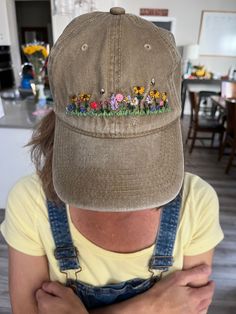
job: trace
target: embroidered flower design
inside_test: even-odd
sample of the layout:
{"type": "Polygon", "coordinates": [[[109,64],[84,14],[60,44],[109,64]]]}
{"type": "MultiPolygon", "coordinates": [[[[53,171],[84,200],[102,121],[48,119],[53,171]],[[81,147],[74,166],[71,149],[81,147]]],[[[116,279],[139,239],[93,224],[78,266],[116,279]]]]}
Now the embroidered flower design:
{"type": "Polygon", "coordinates": [[[98,107],[98,103],[96,102],[92,102],[91,101],[90,106],[92,109],[97,109],[98,107]]]}
{"type": "Polygon", "coordinates": [[[85,101],[89,101],[89,100],[91,96],[92,95],[86,94],[81,94],[79,95],[80,99],[80,100],[85,101]]]}
{"type": "Polygon", "coordinates": [[[162,100],[165,101],[167,100],[167,93],[166,92],[162,92],[161,95],[162,100]]]}
{"type": "Polygon", "coordinates": [[[78,97],[75,95],[74,94],[71,98],[71,102],[77,102],[78,101],[78,97]]]}
{"type": "Polygon", "coordinates": [[[111,103],[111,109],[113,110],[117,110],[119,107],[119,105],[116,98],[114,94],[111,96],[110,105],[111,103]]]}
{"type": "Polygon", "coordinates": [[[129,95],[125,97],[124,100],[126,103],[131,103],[131,99],[132,100],[130,95],[129,95]]]}
{"type": "Polygon", "coordinates": [[[116,96],[115,97],[118,102],[121,102],[124,98],[125,97],[121,94],[116,94],[116,96]]]}
{"type": "Polygon", "coordinates": [[[156,98],[154,99],[160,98],[160,92],[157,90],[154,90],[150,91],[150,96],[156,98]]]}
{"type": "Polygon", "coordinates": [[[91,95],[87,93],[81,93],[78,95],[74,95],[70,97],[70,101],[66,108],[66,113],[71,115],[80,116],[103,116],[107,117],[117,115],[122,116],[137,115],[141,115],[159,114],[171,111],[171,109],[168,102],[167,93],[156,90],[158,89],[150,90],[144,101],[144,96],[145,88],[141,86],[135,86],[133,89],[134,95],[124,95],[120,93],[114,93],[107,99],[96,101],[97,100],[90,101],[91,95]]]}
{"type": "Polygon", "coordinates": [[[147,104],[151,104],[152,103],[152,99],[150,95],[149,94],[146,98],[146,100],[147,104]]]}
{"type": "Polygon", "coordinates": [[[81,106],[79,110],[79,111],[83,113],[87,112],[86,108],[82,106],[81,106]]]}
{"type": "Polygon", "coordinates": [[[143,94],[145,90],[146,89],[142,86],[135,86],[134,89],[135,94],[139,95],[143,95],[143,94]]]}
{"type": "Polygon", "coordinates": [[[70,111],[70,112],[75,110],[76,109],[76,105],[74,104],[70,104],[67,106],[67,110],[70,111]]]}
{"type": "Polygon", "coordinates": [[[131,104],[134,106],[138,106],[139,102],[139,99],[136,97],[135,97],[131,100],[131,104]]]}

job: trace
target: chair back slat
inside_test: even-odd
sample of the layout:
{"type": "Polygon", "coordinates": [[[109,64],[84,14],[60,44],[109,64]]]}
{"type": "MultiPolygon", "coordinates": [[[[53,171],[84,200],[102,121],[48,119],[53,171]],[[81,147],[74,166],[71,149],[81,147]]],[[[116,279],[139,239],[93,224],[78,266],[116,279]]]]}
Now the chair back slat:
{"type": "Polygon", "coordinates": [[[208,140],[206,139],[211,140],[211,147],[213,147],[214,142],[215,134],[219,134],[219,148],[220,150],[222,144],[223,136],[225,129],[222,121],[221,123],[218,119],[205,117],[200,114],[200,99],[199,94],[198,92],[188,91],[189,95],[190,104],[191,110],[190,122],[189,127],[186,143],[188,142],[188,139],[192,139],[192,142],[190,146],[189,151],[191,153],[195,144],[196,139],[208,140]],[[206,133],[199,137],[198,133],[206,133]],[[207,133],[212,135],[211,136],[211,137],[205,135],[207,133]]]}
{"type": "Polygon", "coordinates": [[[227,133],[236,138],[236,99],[226,99],[226,103],[227,119],[227,133]]]}
{"type": "Polygon", "coordinates": [[[199,99],[197,93],[192,91],[189,91],[189,96],[191,111],[191,120],[195,122],[197,124],[198,124],[198,120],[199,106],[199,99]]]}

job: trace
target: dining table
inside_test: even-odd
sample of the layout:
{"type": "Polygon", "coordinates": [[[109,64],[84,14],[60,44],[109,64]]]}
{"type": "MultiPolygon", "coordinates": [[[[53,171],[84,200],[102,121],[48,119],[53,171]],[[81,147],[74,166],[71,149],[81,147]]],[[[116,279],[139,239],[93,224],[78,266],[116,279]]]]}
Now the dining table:
{"type": "Polygon", "coordinates": [[[210,98],[212,101],[213,105],[217,106],[218,107],[222,110],[226,110],[226,98],[219,96],[215,95],[211,95],[213,96],[210,96],[210,98]]]}
{"type": "Polygon", "coordinates": [[[184,114],[186,98],[187,98],[187,92],[191,87],[191,85],[193,85],[199,90],[209,90],[208,86],[212,87],[209,89],[211,90],[220,91],[220,88],[222,81],[221,79],[214,79],[194,78],[184,78],[182,79],[181,88],[181,97],[182,109],[181,118],[183,118],[184,114]]]}

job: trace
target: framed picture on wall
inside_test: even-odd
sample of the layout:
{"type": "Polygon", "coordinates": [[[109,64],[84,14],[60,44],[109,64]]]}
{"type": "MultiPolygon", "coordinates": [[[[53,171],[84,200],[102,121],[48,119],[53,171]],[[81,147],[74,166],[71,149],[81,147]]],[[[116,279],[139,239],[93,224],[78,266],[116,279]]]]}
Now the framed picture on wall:
{"type": "Polygon", "coordinates": [[[142,15],[141,17],[147,20],[152,22],[154,24],[159,27],[161,27],[170,31],[175,35],[176,22],[176,18],[167,16],[150,16],[142,15]]]}
{"type": "Polygon", "coordinates": [[[202,11],[198,42],[199,46],[199,51],[200,55],[213,56],[236,57],[236,11],[202,11]]]}

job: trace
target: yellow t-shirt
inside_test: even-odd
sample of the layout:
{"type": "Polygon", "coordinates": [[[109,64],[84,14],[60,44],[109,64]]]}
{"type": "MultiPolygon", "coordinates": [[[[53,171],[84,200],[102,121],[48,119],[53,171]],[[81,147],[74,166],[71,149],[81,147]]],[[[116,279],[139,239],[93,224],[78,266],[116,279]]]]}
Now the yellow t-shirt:
{"type": "MultiPolygon", "coordinates": [[[[55,246],[50,228],[47,211],[45,197],[40,181],[37,175],[33,174],[18,181],[9,194],[5,220],[1,225],[1,231],[8,244],[19,251],[30,255],[39,256],[46,255],[49,263],[50,279],[65,283],[66,276],[60,272],[58,264],[53,254],[55,246]]],[[[219,205],[217,196],[213,188],[206,182],[199,177],[189,173],[185,174],[182,204],[180,212],[180,217],[173,254],[174,258],[174,265],[164,275],[183,267],[183,257],[187,255],[191,256],[200,254],[214,248],[223,238],[223,233],[219,223],[219,205]]],[[[151,276],[148,270],[148,264],[155,245],[134,253],[117,253],[105,250],[97,246],[85,238],[76,228],[73,224],[67,207],[68,220],[74,245],[79,249],[79,258],[82,270],[78,275],[78,279],[86,283],[97,286],[119,282],[135,278],[147,278],[151,276]]],[[[74,278],[74,271],[69,271],[69,277],[74,278]]],[[[154,272],[158,275],[158,270],[154,272]]]]}

